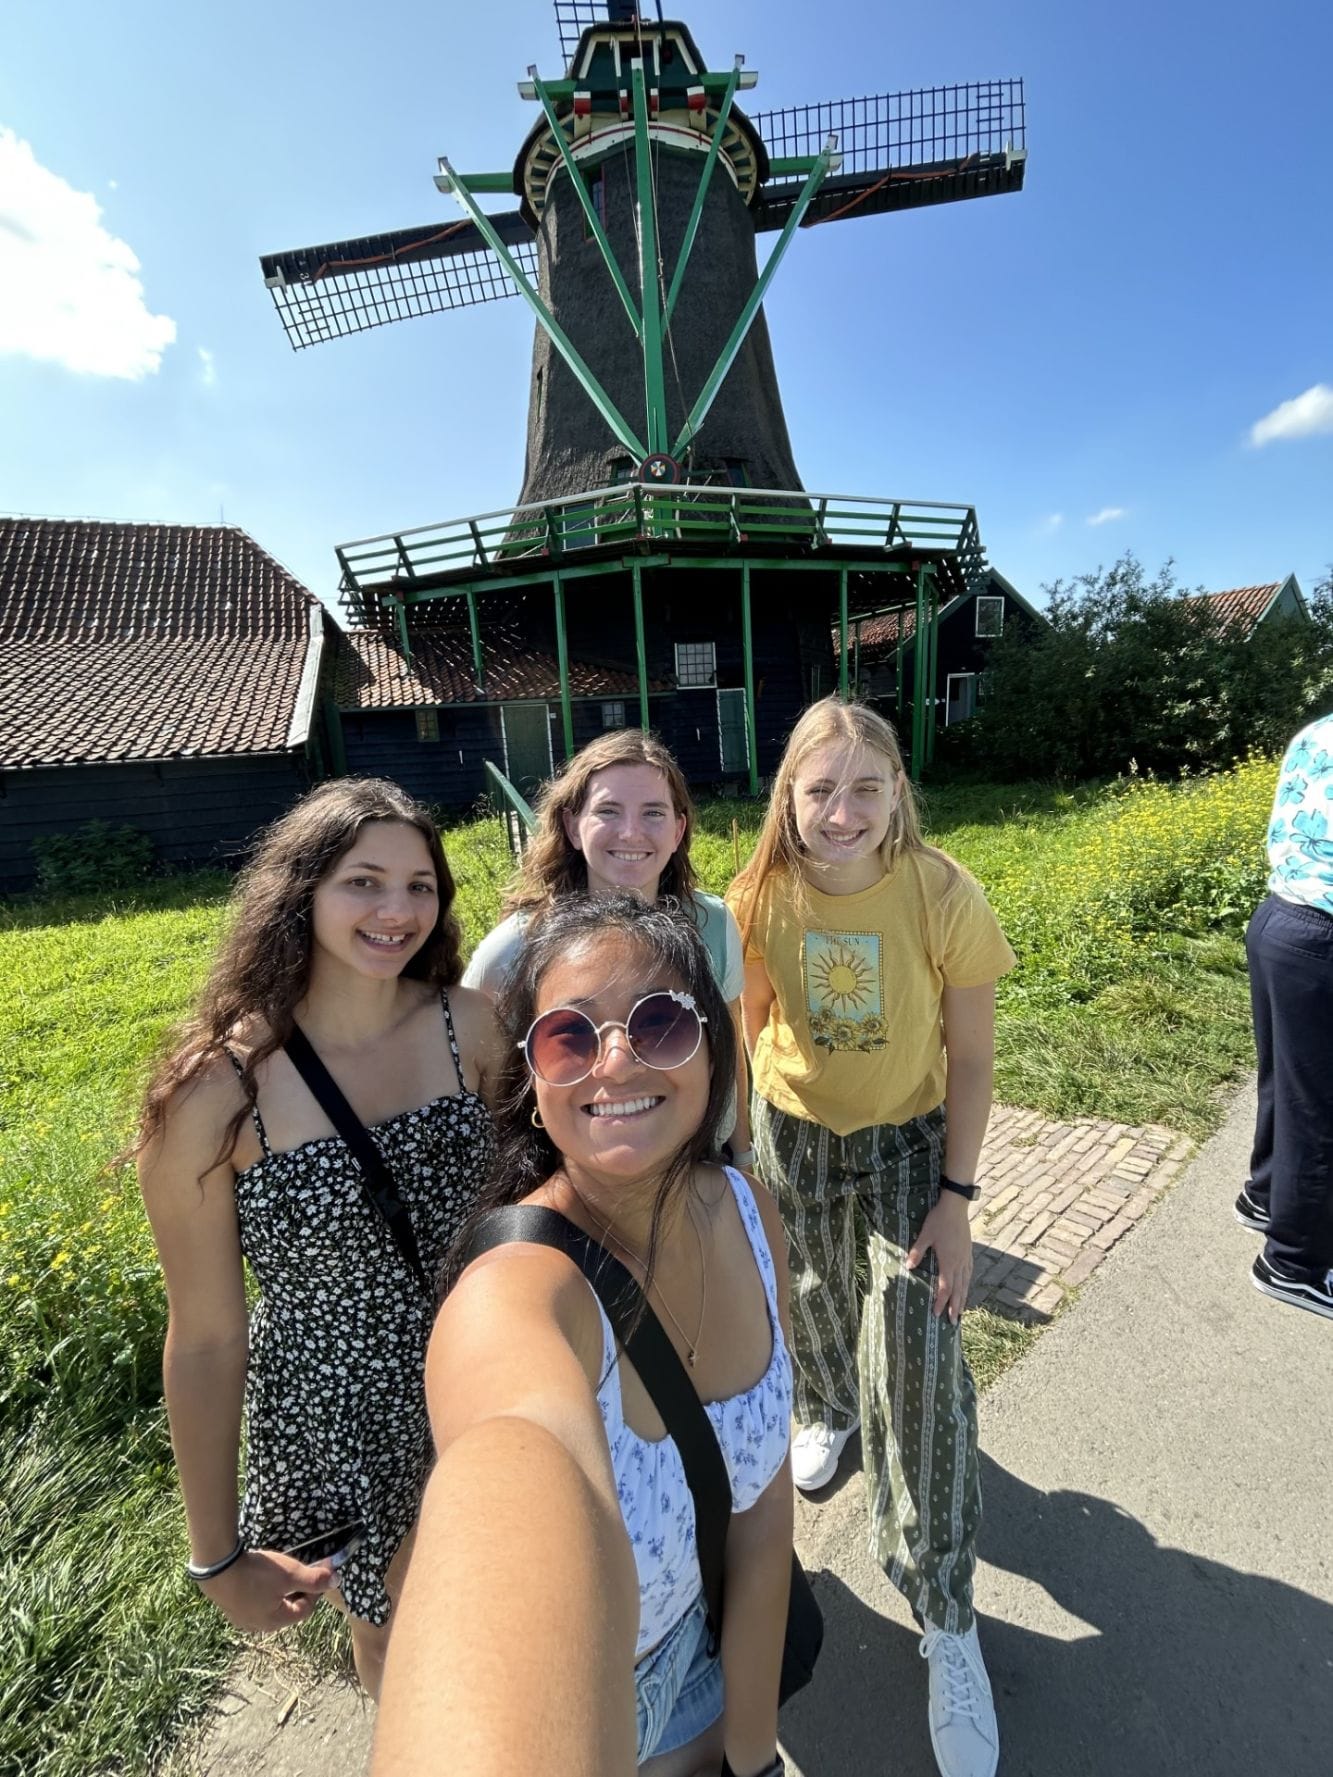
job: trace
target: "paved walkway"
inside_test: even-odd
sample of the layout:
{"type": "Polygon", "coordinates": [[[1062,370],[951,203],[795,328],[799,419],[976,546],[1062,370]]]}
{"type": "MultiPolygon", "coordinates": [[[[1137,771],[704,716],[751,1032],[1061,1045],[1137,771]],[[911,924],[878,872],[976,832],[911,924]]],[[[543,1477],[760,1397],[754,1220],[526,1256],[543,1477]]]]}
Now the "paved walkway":
{"type": "MultiPolygon", "coordinates": [[[[976,1594],[1005,1737],[1001,1776],[1243,1777],[1271,1768],[1287,1777],[1326,1777],[1333,1765],[1333,1494],[1328,1462],[1333,1411],[1333,1324],[1265,1301],[1245,1278],[1256,1242],[1231,1220],[1230,1201],[1243,1178],[1254,1106],[1247,1092],[1159,1211],[1137,1226],[1182,1169],[1190,1146],[1167,1131],[1096,1123],[1050,1124],[1031,1113],[1001,1109],[993,1119],[983,1166],[991,1188],[976,1214],[978,1274],[974,1300],[1044,1320],[1105,1263],[1086,1295],[982,1401],[982,1440],[987,1509],[976,1594]]],[[[925,1725],[925,1678],[908,1612],[866,1554],[860,1479],[849,1464],[817,1502],[798,1502],[798,1540],[827,1612],[828,1638],[817,1684],[784,1713],[784,1740],[796,1777],[868,1773],[936,1777],[925,1725]]],[[[291,1683],[261,1676],[237,1681],[201,1754],[184,1767],[214,1777],[356,1777],[363,1767],[373,1716],[349,1687],[328,1684],[293,1699],[291,1683]]]]}

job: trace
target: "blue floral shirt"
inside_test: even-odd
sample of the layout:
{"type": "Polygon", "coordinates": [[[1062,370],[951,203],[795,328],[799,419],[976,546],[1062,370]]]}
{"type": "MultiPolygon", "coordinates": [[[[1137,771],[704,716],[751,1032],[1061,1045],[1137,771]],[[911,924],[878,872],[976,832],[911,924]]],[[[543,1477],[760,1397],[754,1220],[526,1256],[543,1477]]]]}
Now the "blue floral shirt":
{"type": "Polygon", "coordinates": [[[1269,890],[1286,900],[1333,913],[1333,712],[1305,727],[1291,743],[1283,762],[1267,838],[1270,867],[1269,890]]]}

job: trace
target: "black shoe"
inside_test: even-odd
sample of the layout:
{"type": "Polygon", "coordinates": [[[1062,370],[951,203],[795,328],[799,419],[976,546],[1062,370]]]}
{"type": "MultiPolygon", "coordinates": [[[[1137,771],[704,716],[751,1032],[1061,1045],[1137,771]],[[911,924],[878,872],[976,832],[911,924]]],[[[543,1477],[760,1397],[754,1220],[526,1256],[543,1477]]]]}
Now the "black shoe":
{"type": "Polygon", "coordinates": [[[1266,1234],[1270,1225],[1270,1217],[1268,1209],[1250,1196],[1248,1180],[1235,1201],[1234,1210],[1237,1221],[1243,1226],[1253,1231],[1266,1234]]]}
{"type": "Polygon", "coordinates": [[[1252,1282],[1261,1292],[1277,1300],[1310,1310],[1333,1320],[1333,1269],[1317,1280],[1312,1276],[1296,1277],[1277,1270],[1261,1253],[1255,1258],[1252,1269],[1252,1282]]]}

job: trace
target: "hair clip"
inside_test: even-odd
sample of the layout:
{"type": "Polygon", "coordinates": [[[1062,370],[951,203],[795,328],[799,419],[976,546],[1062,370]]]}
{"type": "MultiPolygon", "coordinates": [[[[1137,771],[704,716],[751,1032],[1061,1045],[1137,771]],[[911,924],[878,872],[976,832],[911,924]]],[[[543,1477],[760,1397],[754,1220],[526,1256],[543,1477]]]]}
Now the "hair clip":
{"type": "Polygon", "coordinates": [[[687,992],[683,993],[676,990],[667,989],[667,994],[674,1002],[690,1010],[697,1010],[696,1003],[693,995],[687,992]]]}

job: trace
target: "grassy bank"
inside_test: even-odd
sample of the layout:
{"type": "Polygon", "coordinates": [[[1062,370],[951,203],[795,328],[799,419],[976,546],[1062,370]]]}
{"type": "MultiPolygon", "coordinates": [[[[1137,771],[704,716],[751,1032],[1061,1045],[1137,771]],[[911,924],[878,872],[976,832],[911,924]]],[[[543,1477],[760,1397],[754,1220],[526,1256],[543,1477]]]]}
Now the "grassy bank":
{"type": "MultiPolygon", "coordinates": [[[[223,916],[226,882],[199,877],[154,885],[118,909],[79,901],[12,907],[0,915],[0,1768],[47,1777],[146,1769],[184,1716],[204,1701],[234,1641],[182,1580],[183,1532],[159,1396],[163,1303],[149,1237],[131,1178],[105,1169],[125,1137],[143,1063],[197,987],[223,916]]],[[[1250,1058],[1241,925],[1262,891],[1262,842],[1274,769],[1260,760],[1222,777],[1174,787],[1134,784],[1068,795],[1041,788],[938,791],[927,807],[932,835],[980,876],[1021,959],[1000,990],[998,1095],[1061,1116],[1086,1112],[1205,1133],[1217,1119],[1220,1089],[1250,1058]]],[[[498,821],[455,828],[447,838],[464,924],[472,941],[493,921],[507,864],[498,821]]],[[[751,846],[761,810],[744,802],[717,802],[704,809],[695,853],[706,886],[720,891],[751,846]]],[[[992,1316],[973,1316],[966,1336],[980,1377],[996,1375],[1032,1335],[992,1316]]]]}

